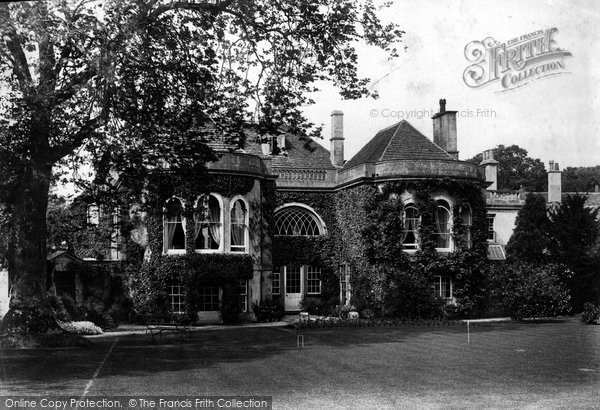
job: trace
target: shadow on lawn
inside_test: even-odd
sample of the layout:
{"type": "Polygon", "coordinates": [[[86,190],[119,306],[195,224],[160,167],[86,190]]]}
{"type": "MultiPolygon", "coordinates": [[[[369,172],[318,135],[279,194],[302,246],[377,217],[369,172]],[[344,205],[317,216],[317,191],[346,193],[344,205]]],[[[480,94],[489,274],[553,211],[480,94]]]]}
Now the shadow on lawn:
{"type": "MultiPolygon", "coordinates": [[[[100,372],[99,378],[122,375],[142,376],[148,374],[186,370],[209,369],[223,363],[237,363],[260,360],[277,355],[295,355],[297,333],[290,328],[253,328],[194,332],[192,338],[181,341],[177,335],[167,335],[154,344],[149,336],[138,335],[120,337],[100,372]]],[[[105,357],[115,338],[96,339],[89,348],[67,349],[7,350],[3,352],[5,378],[0,370],[0,376],[6,389],[24,389],[34,394],[43,390],[39,385],[50,386],[53,393],[66,393],[89,380],[105,357]]],[[[461,345],[466,342],[466,326],[407,327],[383,327],[312,329],[303,332],[308,350],[322,347],[351,348],[363,345],[409,342],[416,345],[418,339],[439,339],[445,342],[461,345]]],[[[557,325],[564,327],[574,323],[571,318],[564,321],[488,323],[471,324],[471,333],[525,331],[542,326],[557,325]]]]}

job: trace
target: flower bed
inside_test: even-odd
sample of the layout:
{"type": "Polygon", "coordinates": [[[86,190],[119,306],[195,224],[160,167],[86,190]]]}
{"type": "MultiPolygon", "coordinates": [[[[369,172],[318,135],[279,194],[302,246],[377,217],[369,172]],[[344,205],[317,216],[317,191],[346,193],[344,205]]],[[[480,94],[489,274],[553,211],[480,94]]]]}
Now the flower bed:
{"type": "Polygon", "coordinates": [[[66,332],[72,334],[88,335],[92,335],[103,334],[102,329],[91,322],[87,321],[65,322],[57,320],[59,327],[66,332]]]}

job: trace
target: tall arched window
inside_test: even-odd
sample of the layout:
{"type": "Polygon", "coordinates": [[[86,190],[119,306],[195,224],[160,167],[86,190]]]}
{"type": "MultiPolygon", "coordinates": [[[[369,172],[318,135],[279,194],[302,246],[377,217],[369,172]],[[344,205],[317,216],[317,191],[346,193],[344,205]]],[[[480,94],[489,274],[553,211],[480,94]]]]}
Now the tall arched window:
{"type": "Polygon", "coordinates": [[[467,205],[463,205],[461,211],[461,223],[463,227],[463,232],[462,236],[466,244],[467,248],[471,248],[472,244],[471,233],[472,219],[472,215],[471,208],[467,205]]]}
{"type": "Polygon", "coordinates": [[[418,249],[418,229],[420,222],[417,210],[415,206],[411,204],[404,206],[403,217],[403,221],[404,229],[402,235],[402,242],[404,249],[418,249]]]}
{"type": "Polygon", "coordinates": [[[182,202],[177,198],[172,198],[167,201],[164,219],[164,248],[167,253],[180,253],[185,251],[185,218],[182,216],[183,206],[182,202]]]}
{"type": "Polygon", "coordinates": [[[286,206],[275,213],[275,235],[288,236],[316,236],[324,234],[324,228],[318,216],[306,208],[299,206],[286,206]]]}
{"type": "Polygon", "coordinates": [[[247,240],[248,210],[245,202],[241,198],[233,201],[231,208],[231,252],[247,252],[247,240]]]}
{"type": "Polygon", "coordinates": [[[437,203],[436,213],[435,217],[436,223],[436,233],[437,235],[436,248],[441,249],[446,249],[450,248],[451,244],[451,229],[450,208],[447,202],[440,199],[437,203]]]}
{"type": "Polygon", "coordinates": [[[221,203],[217,197],[211,194],[199,197],[194,210],[194,231],[195,249],[200,251],[209,250],[216,250],[221,249],[222,239],[223,235],[222,230],[222,210],[221,203]]]}

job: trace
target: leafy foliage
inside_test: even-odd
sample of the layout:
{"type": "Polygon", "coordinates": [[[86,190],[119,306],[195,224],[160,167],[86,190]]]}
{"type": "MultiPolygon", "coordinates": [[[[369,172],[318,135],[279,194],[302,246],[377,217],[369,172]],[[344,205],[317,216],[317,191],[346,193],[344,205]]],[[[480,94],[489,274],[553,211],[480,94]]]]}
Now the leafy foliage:
{"type": "MultiPolygon", "coordinates": [[[[541,160],[528,157],[528,151],[516,145],[505,146],[501,144],[494,149],[494,159],[498,161],[498,189],[503,190],[518,190],[522,188],[531,192],[542,192],[546,190],[547,182],[547,177],[544,165],[541,160]]],[[[469,160],[478,164],[482,161],[482,154],[479,154],[469,160]]]]}
{"type": "Polygon", "coordinates": [[[600,209],[591,209],[586,207],[586,196],[576,194],[574,195],[567,195],[562,201],[559,207],[554,208],[550,211],[549,218],[551,222],[551,245],[552,253],[561,260],[564,259],[572,260],[583,256],[592,249],[600,235],[600,223],[598,219],[600,209]]]}
{"type": "Polygon", "coordinates": [[[520,209],[516,219],[516,226],[506,248],[508,254],[526,261],[539,261],[548,257],[548,250],[550,243],[549,233],[550,225],[550,221],[547,215],[546,203],[545,199],[541,195],[533,194],[528,194],[526,198],[524,206],[520,209]]]}
{"type": "Polygon", "coordinates": [[[485,204],[478,184],[443,179],[439,180],[405,181],[385,184],[380,191],[375,186],[365,186],[338,191],[338,218],[344,239],[344,256],[353,268],[352,282],[353,302],[359,310],[371,309],[378,315],[408,317],[434,317],[442,315],[442,303],[435,298],[431,287],[433,276],[452,276],[456,284],[454,289],[457,306],[455,315],[465,315],[483,308],[484,296],[483,281],[486,258],[486,235],[485,204]],[[441,255],[435,250],[436,242],[435,212],[436,206],[433,195],[442,190],[454,198],[454,239],[459,251],[446,255],[441,255]],[[402,222],[403,205],[399,200],[401,194],[407,191],[413,193],[414,201],[422,221],[418,229],[421,248],[412,256],[402,250],[403,227],[402,222]],[[471,229],[471,248],[464,239],[465,229],[462,223],[462,208],[470,206],[473,217],[471,229]]]}
{"type": "Polygon", "coordinates": [[[562,181],[563,183],[562,188],[563,192],[590,192],[594,191],[596,186],[600,184],[600,165],[592,167],[568,167],[563,170],[562,175],[562,181]]]}
{"type": "Polygon", "coordinates": [[[285,314],[285,310],[282,302],[270,299],[265,299],[260,304],[254,303],[252,305],[252,310],[256,316],[257,321],[262,322],[277,321],[281,319],[285,314]]]}
{"type": "Polygon", "coordinates": [[[565,265],[547,264],[543,265],[518,261],[512,261],[495,265],[490,271],[489,283],[491,295],[499,300],[504,312],[514,319],[552,317],[568,313],[571,309],[569,304],[570,296],[563,283],[572,273],[565,265]]]}
{"type": "Polygon", "coordinates": [[[175,283],[181,284],[186,290],[185,301],[189,316],[194,316],[195,312],[200,310],[200,291],[202,287],[211,286],[222,287],[223,291],[221,307],[222,319],[227,322],[235,321],[239,312],[239,306],[236,295],[240,280],[251,279],[253,274],[253,265],[252,258],[248,255],[214,254],[189,254],[180,256],[159,256],[142,265],[141,269],[130,269],[129,275],[130,279],[129,286],[135,309],[139,314],[162,315],[168,313],[168,287],[175,283]]]}
{"type": "Polygon", "coordinates": [[[590,302],[586,302],[583,307],[583,311],[581,317],[582,323],[587,324],[600,324],[600,307],[590,302]]]}
{"type": "Polygon", "coordinates": [[[118,196],[115,171],[119,171],[119,187],[128,185],[139,191],[143,189],[146,175],[158,169],[180,170],[191,168],[202,172],[204,163],[215,158],[206,143],[215,139],[233,143],[244,141],[244,124],[255,121],[262,132],[277,132],[282,124],[300,135],[312,128],[298,107],[311,102],[307,95],[318,81],[333,81],[345,99],[367,95],[367,79],[358,76],[355,44],[358,40],[384,49],[392,56],[398,55],[395,47],[404,33],[394,24],[382,24],[371,1],[318,1],[291,3],[272,1],[137,1],[115,0],[99,2],[61,0],[57,1],[0,3],[3,41],[0,45],[0,85],[3,91],[0,103],[0,201],[9,216],[12,249],[6,250],[11,280],[11,307],[48,305],[45,299],[46,219],[49,186],[58,176],[55,166],[68,165],[76,176],[85,171],[84,164],[91,164],[93,171],[89,180],[97,197],[118,196]]]}
{"type": "MultiPolygon", "coordinates": [[[[274,236],[272,242],[273,266],[278,267],[286,265],[311,265],[321,267],[321,277],[322,285],[320,298],[325,302],[339,297],[339,279],[336,274],[339,263],[340,246],[339,242],[340,236],[336,215],[336,199],[333,193],[287,192],[275,192],[275,206],[293,202],[303,203],[313,208],[326,224],[327,231],[326,235],[312,237],[292,236],[274,236]]],[[[335,306],[339,302],[330,302],[335,306]]]]}

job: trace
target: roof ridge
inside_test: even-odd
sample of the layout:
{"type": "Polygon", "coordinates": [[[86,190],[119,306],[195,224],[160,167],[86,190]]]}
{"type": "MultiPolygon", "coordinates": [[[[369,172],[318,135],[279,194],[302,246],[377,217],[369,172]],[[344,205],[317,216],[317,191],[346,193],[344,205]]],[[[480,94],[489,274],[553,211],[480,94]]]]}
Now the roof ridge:
{"type": "MultiPolygon", "coordinates": [[[[401,121],[395,124],[396,128],[395,132],[394,133],[389,139],[385,148],[383,149],[381,154],[378,160],[381,161],[385,155],[390,145],[396,136],[401,127],[401,125],[407,120],[401,120],[401,121]]],[[[393,127],[389,127],[379,132],[382,132],[388,129],[390,129],[393,127]]]]}
{"type": "Polygon", "coordinates": [[[454,160],[458,160],[455,158],[447,152],[447,151],[437,144],[432,140],[431,140],[411,124],[409,122],[405,122],[418,133],[425,138],[428,142],[432,144],[436,147],[438,148],[449,157],[454,160]]]}

